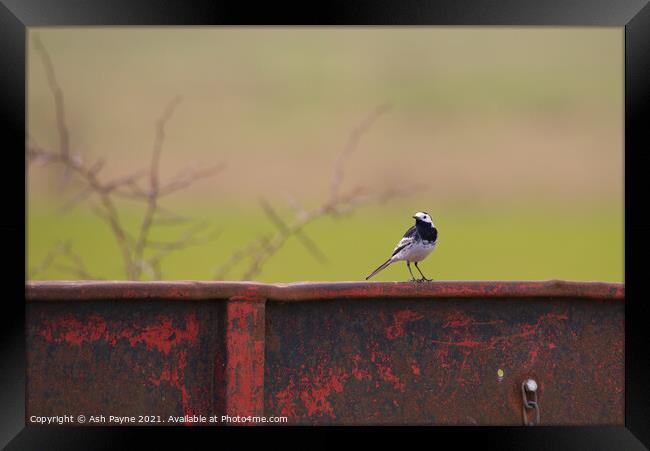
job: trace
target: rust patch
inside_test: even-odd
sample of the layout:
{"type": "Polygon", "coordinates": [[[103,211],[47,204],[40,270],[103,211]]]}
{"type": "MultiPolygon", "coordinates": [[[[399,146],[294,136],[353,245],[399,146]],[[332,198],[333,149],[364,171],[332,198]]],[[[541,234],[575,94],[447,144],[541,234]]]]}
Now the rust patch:
{"type": "Polygon", "coordinates": [[[180,342],[185,341],[195,344],[198,337],[198,322],[195,315],[189,315],[186,319],[185,328],[173,327],[171,318],[163,317],[157,317],[155,323],[144,326],[134,325],[133,327],[109,328],[105,320],[98,315],[92,315],[82,320],[71,314],[53,320],[45,319],[37,330],[37,334],[43,337],[46,341],[56,343],[66,343],[77,346],[101,340],[115,346],[119,340],[126,339],[131,347],[141,343],[150,349],[155,349],[168,355],[170,350],[180,342]]]}
{"type": "Polygon", "coordinates": [[[124,416],[145,415],[179,416],[210,413],[216,408],[223,412],[212,375],[222,359],[217,339],[210,334],[219,334],[217,310],[194,304],[170,305],[152,301],[147,303],[113,304],[86,304],[62,303],[58,305],[34,303],[27,310],[27,410],[30,415],[56,415],[62,411],[72,414],[107,414],[124,416]]]}
{"type": "Polygon", "coordinates": [[[621,304],[601,303],[577,303],[570,300],[537,300],[524,303],[518,300],[408,300],[391,300],[348,303],[342,300],[312,304],[269,304],[267,312],[267,334],[274,345],[267,349],[265,373],[265,413],[289,416],[289,424],[445,424],[522,425],[520,383],[530,376],[538,381],[543,424],[623,424],[623,310],[621,304]],[[495,376],[500,368],[502,377],[495,376]]]}
{"type": "Polygon", "coordinates": [[[386,328],[386,335],[390,340],[400,337],[404,335],[404,327],[405,323],[413,321],[421,320],[423,318],[421,314],[408,310],[402,310],[394,313],[394,323],[386,328]]]}
{"type": "Polygon", "coordinates": [[[226,379],[226,414],[233,416],[263,415],[264,407],[263,395],[264,381],[264,300],[245,298],[236,298],[228,302],[227,309],[227,325],[226,336],[227,356],[226,379]]]}

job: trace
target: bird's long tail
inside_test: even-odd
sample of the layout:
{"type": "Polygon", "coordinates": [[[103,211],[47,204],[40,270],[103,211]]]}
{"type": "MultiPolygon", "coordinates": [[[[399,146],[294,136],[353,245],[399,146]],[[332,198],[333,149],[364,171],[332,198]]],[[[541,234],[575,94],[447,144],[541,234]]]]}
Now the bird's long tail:
{"type": "Polygon", "coordinates": [[[387,267],[392,263],[393,263],[392,259],[389,258],[389,259],[372,272],[369,276],[366,277],[366,280],[368,280],[375,275],[383,270],[387,267]]]}

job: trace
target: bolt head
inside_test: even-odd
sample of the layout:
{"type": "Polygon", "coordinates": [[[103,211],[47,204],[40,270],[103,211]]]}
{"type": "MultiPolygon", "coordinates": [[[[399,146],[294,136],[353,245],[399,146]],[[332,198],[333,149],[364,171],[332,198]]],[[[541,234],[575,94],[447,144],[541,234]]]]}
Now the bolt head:
{"type": "Polygon", "coordinates": [[[535,380],[531,379],[529,379],[525,382],[525,386],[527,390],[531,392],[535,392],[537,390],[538,386],[535,380]]]}

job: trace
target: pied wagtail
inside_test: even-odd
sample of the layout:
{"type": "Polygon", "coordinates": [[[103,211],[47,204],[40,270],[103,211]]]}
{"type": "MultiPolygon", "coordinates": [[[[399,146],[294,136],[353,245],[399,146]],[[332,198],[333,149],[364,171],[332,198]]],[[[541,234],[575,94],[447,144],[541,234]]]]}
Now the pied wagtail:
{"type": "Polygon", "coordinates": [[[365,280],[368,280],[391,264],[398,261],[406,261],[409,272],[413,281],[430,281],[433,279],[427,279],[418,267],[418,263],[426,258],[433,250],[437,244],[438,232],[432,221],[430,215],[425,212],[418,212],[413,217],[415,220],[415,225],[408,229],[393,251],[392,256],[385,262],[371,273],[365,280]],[[413,262],[423,279],[415,279],[411,270],[410,263],[413,262]]]}

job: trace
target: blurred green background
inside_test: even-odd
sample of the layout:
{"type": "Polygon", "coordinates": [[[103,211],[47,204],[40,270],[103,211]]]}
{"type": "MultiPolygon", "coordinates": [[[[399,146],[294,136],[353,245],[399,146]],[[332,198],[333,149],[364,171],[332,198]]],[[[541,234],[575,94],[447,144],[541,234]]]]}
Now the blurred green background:
{"type": "MultiPolygon", "coordinates": [[[[623,28],[468,27],[350,28],[30,28],[28,47],[28,129],[30,138],[45,148],[57,149],[58,141],[53,100],[42,62],[33,45],[37,34],[50,55],[63,93],[72,149],[89,161],[102,157],[107,161],[102,177],[119,176],[148,165],[153,144],[155,122],[174,95],[184,99],[167,126],[161,162],[162,178],[186,166],[227,163],[227,170],[162,200],[165,207],[192,218],[208,221],[222,232],[214,241],[171,254],[162,264],[164,279],[210,279],[234,251],[275,229],[258,204],[262,196],[289,221],[292,214],[290,198],[307,208],[318,206],[328,195],[333,165],[351,130],[381,103],[393,105],[364,135],[346,167],[343,191],[360,185],[370,191],[420,185],[410,196],[358,208],[346,217],[319,219],[304,230],[328,256],[328,263],[320,263],[292,238],[265,265],[255,280],[273,282],[312,280],[360,280],[387,258],[418,210],[430,212],[440,233],[438,248],[421,266],[425,274],[438,280],[501,279],[550,279],[623,281],[623,28]]],[[[56,244],[69,240],[91,274],[108,280],[125,278],[119,252],[109,230],[84,201],[69,211],[60,210],[82,187],[74,179],[63,185],[61,167],[29,165],[27,193],[27,268],[37,267],[56,244]]],[[[135,234],[144,209],[126,200],[119,204],[121,217],[135,234]]],[[[376,280],[406,280],[409,272],[399,263],[379,274],[376,280]]],[[[33,276],[37,279],[70,279],[76,276],[54,266],[33,276]]],[[[154,229],[156,239],[172,239],[182,231],[177,225],[154,229]]],[[[242,268],[235,268],[228,278],[240,279],[242,268]]]]}

